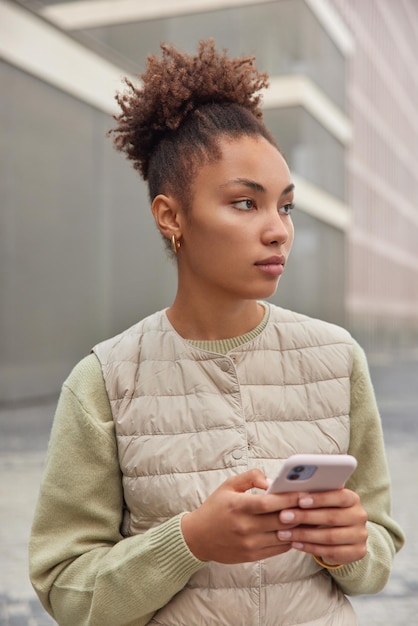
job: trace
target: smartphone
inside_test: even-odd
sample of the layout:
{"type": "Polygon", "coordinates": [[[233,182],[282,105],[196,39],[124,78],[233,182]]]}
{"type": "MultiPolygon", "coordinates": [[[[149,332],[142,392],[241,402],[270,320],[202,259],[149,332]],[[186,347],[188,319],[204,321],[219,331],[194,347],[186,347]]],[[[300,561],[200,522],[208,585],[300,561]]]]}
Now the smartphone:
{"type": "Polygon", "coordinates": [[[356,468],[357,464],[355,457],[345,454],[328,455],[326,454],[301,454],[291,456],[285,461],[280,471],[267,490],[267,493],[281,493],[299,491],[313,492],[328,491],[339,489],[343,487],[346,481],[356,468]]]}

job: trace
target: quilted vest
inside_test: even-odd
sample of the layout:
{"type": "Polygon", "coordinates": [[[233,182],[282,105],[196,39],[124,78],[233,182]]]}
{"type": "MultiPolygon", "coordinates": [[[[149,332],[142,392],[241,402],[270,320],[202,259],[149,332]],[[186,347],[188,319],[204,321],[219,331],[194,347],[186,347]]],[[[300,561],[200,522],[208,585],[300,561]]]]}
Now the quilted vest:
{"type": "MultiPolygon", "coordinates": [[[[116,337],[93,348],[101,364],[115,424],[126,508],[122,531],[125,536],[141,533],[184,511],[194,510],[229,476],[257,467],[270,477],[275,475],[284,459],[294,453],[346,453],[349,445],[350,376],[352,364],[352,340],[347,330],[270,305],[269,322],[257,337],[223,355],[202,350],[191,345],[173,329],[164,311],[155,313],[116,337]]],[[[357,624],[353,609],[330,575],[308,555],[292,550],[285,554],[255,563],[228,565],[213,562],[193,575],[184,589],[154,615],[150,623],[174,626],[280,626],[304,625],[343,626],[357,624]]]]}

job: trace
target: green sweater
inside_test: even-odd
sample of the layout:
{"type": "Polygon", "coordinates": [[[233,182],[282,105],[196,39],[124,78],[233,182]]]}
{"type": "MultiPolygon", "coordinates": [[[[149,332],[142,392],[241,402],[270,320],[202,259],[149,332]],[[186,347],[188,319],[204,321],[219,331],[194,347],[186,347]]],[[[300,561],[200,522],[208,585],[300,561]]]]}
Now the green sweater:
{"type": "MultiPolygon", "coordinates": [[[[187,582],[193,573],[206,566],[191,553],[182,536],[180,515],[141,535],[123,538],[120,533],[123,503],[122,485],[113,420],[100,365],[93,353],[81,361],[74,369],[63,386],[51,434],[45,470],[34,520],[30,544],[30,570],[32,582],[43,605],[61,626],[140,626],[148,622],[155,611],[165,605],[187,582]]],[[[354,343],[354,360],[351,378],[351,431],[349,452],[359,460],[367,458],[367,474],[361,475],[357,472],[346,486],[358,492],[369,517],[368,528],[368,554],[361,560],[330,572],[345,593],[351,595],[377,592],[384,586],[389,575],[394,554],[403,544],[403,533],[390,516],[390,483],[379,416],[364,354],[358,345],[354,343]]],[[[228,342],[218,342],[215,349],[225,352],[229,347],[228,342]]],[[[199,347],[211,347],[206,342],[199,347]]]]}

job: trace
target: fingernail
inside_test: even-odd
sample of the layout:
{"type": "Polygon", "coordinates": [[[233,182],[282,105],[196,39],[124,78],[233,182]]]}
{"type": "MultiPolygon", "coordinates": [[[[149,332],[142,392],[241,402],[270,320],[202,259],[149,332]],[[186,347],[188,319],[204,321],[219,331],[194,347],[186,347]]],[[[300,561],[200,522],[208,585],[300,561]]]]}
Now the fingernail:
{"type": "Polygon", "coordinates": [[[280,515],[280,520],[283,522],[291,522],[295,519],[295,515],[293,512],[289,511],[282,511],[280,515]]]}
{"type": "Polygon", "coordinates": [[[279,531],[278,534],[279,539],[282,540],[287,540],[291,538],[292,534],[290,531],[279,531]]]}
{"type": "Polygon", "coordinates": [[[299,550],[302,550],[304,546],[303,544],[298,542],[294,542],[293,544],[292,542],[292,548],[299,550]]]}
{"type": "Polygon", "coordinates": [[[313,498],[309,497],[303,497],[299,499],[299,505],[302,506],[306,506],[306,507],[310,506],[314,503],[313,498]]]}

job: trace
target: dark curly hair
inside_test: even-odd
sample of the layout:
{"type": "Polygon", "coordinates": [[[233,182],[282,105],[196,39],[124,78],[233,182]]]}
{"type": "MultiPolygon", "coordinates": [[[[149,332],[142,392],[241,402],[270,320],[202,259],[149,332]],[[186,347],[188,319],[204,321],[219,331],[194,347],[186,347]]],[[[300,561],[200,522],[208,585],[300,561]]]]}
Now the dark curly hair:
{"type": "Polygon", "coordinates": [[[124,93],[115,95],[122,112],[116,117],[117,125],[112,131],[116,148],[125,153],[148,184],[150,200],[160,193],[171,193],[182,201],[186,209],[194,175],[199,166],[220,157],[218,142],[220,136],[261,135],[274,145],[274,140],[263,124],[259,91],[268,85],[267,74],[259,72],[254,65],[254,57],[229,59],[226,51],[217,52],[213,39],[200,42],[197,56],[192,56],[177,50],[171,45],[161,45],[162,57],[148,56],[146,71],[141,75],[142,85],[137,87],[130,80],[124,79],[129,89],[124,93]]]}

